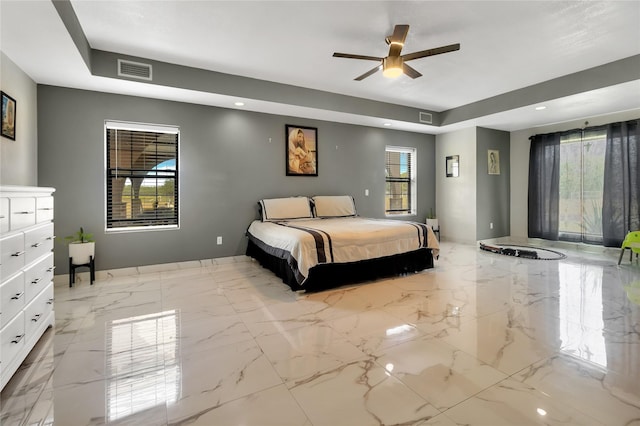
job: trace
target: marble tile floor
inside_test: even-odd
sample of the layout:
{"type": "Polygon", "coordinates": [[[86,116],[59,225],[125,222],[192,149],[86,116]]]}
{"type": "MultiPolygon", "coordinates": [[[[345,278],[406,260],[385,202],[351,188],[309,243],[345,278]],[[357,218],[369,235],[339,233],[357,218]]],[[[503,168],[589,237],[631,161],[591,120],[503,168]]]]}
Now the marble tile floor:
{"type": "Polygon", "coordinates": [[[480,251],[476,246],[444,242],[434,270],[310,294],[295,293],[251,259],[242,257],[168,270],[141,268],[130,275],[102,276],[92,287],[85,281],[70,289],[64,279],[55,284],[56,327],[48,330],[0,396],[0,425],[283,425],[317,426],[404,425],[640,425],[640,308],[626,294],[633,284],[640,287],[640,263],[626,259],[617,267],[617,253],[592,254],[565,249],[565,260],[547,261],[514,258],[480,251]]]}

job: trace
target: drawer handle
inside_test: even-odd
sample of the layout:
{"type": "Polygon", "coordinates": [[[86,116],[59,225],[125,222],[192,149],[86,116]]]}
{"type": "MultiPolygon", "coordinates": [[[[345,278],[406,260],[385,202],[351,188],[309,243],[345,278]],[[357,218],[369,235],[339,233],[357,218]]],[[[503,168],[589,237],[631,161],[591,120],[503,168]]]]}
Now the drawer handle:
{"type": "Polygon", "coordinates": [[[24,294],[24,292],[20,292],[22,293],[16,293],[13,297],[12,295],[11,300],[17,300],[21,298],[24,294]]]}
{"type": "Polygon", "coordinates": [[[23,255],[27,252],[23,251],[21,251],[11,254],[12,257],[18,257],[23,255]]]}
{"type": "Polygon", "coordinates": [[[49,268],[45,271],[47,272],[51,272],[55,270],[55,266],[53,266],[49,268]]]}
{"type": "Polygon", "coordinates": [[[18,212],[15,212],[15,214],[26,215],[30,214],[34,214],[36,212],[32,211],[22,211],[18,212]]]}
{"type": "Polygon", "coordinates": [[[38,322],[41,316],[41,314],[35,314],[33,318],[32,317],[31,321],[36,322],[38,322]]]}
{"type": "Polygon", "coordinates": [[[32,282],[31,280],[31,284],[36,284],[40,282],[41,280],[41,278],[38,278],[34,279],[32,282]]]}
{"type": "Polygon", "coordinates": [[[50,305],[53,304],[54,299],[52,298],[50,298],[46,303],[50,305]]]}
{"type": "Polygon", "coordinates": [[[5,219],[6,217],[7,216],[1,215],[0,214],[0,219],[5,219]]]}
{"type": "Polygon", "coordinates": [[[23,332],[23,334],[17,336],[10,342],[15,344],[19,343],[24,337],[25,335],[23,332]]]}
{"type": "Polygon", "coordinates": [[[40,242],[36,243],[31,245],[32,248],[36,248],[42,245],[42,243],[40,242]]]}
{"type": "Polygon", "coordinates": [[[53,210],[53,208],[48,208],[48,207],[46,208],[40,208],[37,210],[48,211],[53,210]]]}
{"type": "Polygon", "coordinates": [[[46,240],[52,240],[56,238],[55,234],[54,236],[47,237],[46,240]]]}

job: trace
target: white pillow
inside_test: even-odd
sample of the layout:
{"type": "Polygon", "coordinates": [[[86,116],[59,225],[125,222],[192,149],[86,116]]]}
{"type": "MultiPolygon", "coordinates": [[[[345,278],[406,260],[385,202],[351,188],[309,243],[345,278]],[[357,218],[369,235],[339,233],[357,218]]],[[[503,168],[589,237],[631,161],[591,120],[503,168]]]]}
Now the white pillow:
{"type": "Polygon", "coordinates": [[[333,217],[345,217],[356,216],[356,212],[355,203],[353,197],[345,195],[346,196],[315,196],[312,198],[315,208],[316,217],[324,218],[333,217]]]}
{"type": "Polygon", "coordinates": [[[294,219],[307,218],[313,218],[312,211],[308,197],[290,197],[288,198],[262,199],[258,202],[260,206],[262,218],[263,221],[273,221],[294,219]]]}

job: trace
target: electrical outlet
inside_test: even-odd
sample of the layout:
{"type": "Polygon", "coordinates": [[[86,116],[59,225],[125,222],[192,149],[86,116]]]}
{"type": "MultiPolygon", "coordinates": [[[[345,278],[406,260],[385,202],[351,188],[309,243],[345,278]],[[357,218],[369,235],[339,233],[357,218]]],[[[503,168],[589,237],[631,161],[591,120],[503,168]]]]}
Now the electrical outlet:
{"type": "Polygon", "coordinates": [[[217,245],[222,245],[222,236],[218,236],[217,239],[217,245]]]}
{"type": "Polygon", "coordinates": [[[491,222],[489,226],[491,230],[492,228],[493,230],[493,222],[491,222]]]}
{"type": "Polygon", "coordinates": [[[369,196],[369,190],[367,189],[365,189],[365,196],[369,196]]]}

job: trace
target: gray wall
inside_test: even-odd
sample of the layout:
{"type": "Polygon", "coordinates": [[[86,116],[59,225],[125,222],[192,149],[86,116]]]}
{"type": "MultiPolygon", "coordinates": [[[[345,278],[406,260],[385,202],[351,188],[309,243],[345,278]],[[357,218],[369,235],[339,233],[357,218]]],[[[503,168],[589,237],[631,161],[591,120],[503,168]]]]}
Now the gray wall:
{"type": "MultiPolygon", "coordinates": [[[[435,136],[249,112],[245,111],[47,86],[38,86],[38,129],[41,139],[38,151],[39,185],[56,187],[55,233],[60,237],[71,234],[80,226],[95,234],[97,270],[221,257],[242,254],[246,246],[245,230],[257,214],[256,201],[262,198],[302,195],[322,195],[349,194],[354,195],[359,215],[384,218],[384,151],[386,145],[416,147],[418,154],[418,214],[407,219],[423,221],[429,209],[435,206],[435,136]],[[117,120],[179,126],[181,131],[180,160],[181,226],[179,230],[105,234],[104,167],[104,120],[117,120]],[[285,177],[285,124],[318,127],[318,177],[285,177]],[[223,236],[223,246],[215,245],[216,236],[223,236]],[[371,194],[365,198],[365,189],[371,194]]],[[[56,248],[57,273],[67,273],[67,250],[62,244],[56,248]]]]}
{"type": "Polygon", "coordinates": [[[442,240],[469,243],[476,241],[476,153],[476,128],[472,127],[436,136],[436,167],[437,175],[436,180],[437,212],[442,240]],[[446,156],[459,155],[459,177],[446,177],[446,156]]]}
{"type": "Polygon", "coordinates": [[[0,52],[0,89],[16,100],[16,141],[0,136],[0,185],[16,185],[37,186],[37,150],[38,146],[37,129],[37,87],[33,80],[12,62],[4,53],[0,52]]]}
{"type": "Polygon", "coordinates": [[[478,127],[476,133],[477,165],[476,171],[477,175],[476,188],[476,239],[478,240],[508,236],[510,232],[510,133],[503,131],[478,127]],[[499,150],[500,175],[488,175],[488,150],[499,150]],[[489,228],[492,222],[493,229],[489,228]]]}
{"type": "Polygon", "coordinates": [[[474,243],[478,240],[508,236],[510,231],[510,133],[492,129],[473,127],[436,136],[436,195],[437,211],[442,238],[446,240],[465,243],[474,243]],[[500,151],[500,175],[488,175],[487,149],[496,149],[500,151]],[[446,156],[459,155],[459,177],[446,177],[445,166],[446,156]],[[488,226],[493,222],[493,230],[488,226]]]}

